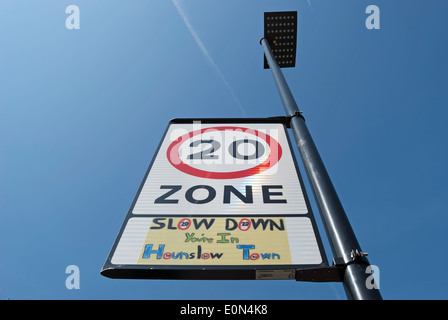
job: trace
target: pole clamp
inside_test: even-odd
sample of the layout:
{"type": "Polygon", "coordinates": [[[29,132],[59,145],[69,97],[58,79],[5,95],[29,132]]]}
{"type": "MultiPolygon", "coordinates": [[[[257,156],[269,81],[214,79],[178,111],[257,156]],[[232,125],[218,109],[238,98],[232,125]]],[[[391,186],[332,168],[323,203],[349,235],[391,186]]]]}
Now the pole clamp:
{"type": "Polygon", "coordinates": [[[268,117],[268,119],[275,120],[281,122],[286,125],[287,128],[291,128],[291,119],[294,117],[299,117],[303,119],[305,122],[305,119],[302,114],[304,112],[300,111],[296,111],[293,115],[288,116],[268,117]]]}
{"type": "Polygon", "coordinates": [[[290,121],[293,117],[299,117],[303,119],[304,121],[305,119],[302,114],[303,114],[303,111],[295,111],[295,113],[291,116],[288,117],[290,121]]]}
{"type": "Polygon", "coordinates": [[[306,269],[300,269],[296,270],[296,281],[326,282],[342,282],[344,278],[344,274],[346,269],[348,265],[356,263],[365,264],[370,265],[365,257],[369,254],[356,249],[350,252],[350,256],[351,260],[345,262],[343,258],[339,257],[333,259],[333,266],[316,268],[306,269]]]}
{"type": "Polygon", "coordinates": [[[369,263],[365,257],[368,257],[368,253],[367,252],[363,252],[357,249],[355,249],[351,251],[349,257],[350,255],[351,260],[345,261],[347,260],[342,257],[335,257],[333,260],[333,265],[336,266],[345,267],[351,264],[357,263],[364,264],[369,264],[369,263]]]}
{"type": "Polygon", "coordinates": [[[362,252],[357,249],[356,250],[352,250],[351,252],[351,256],[352,260],[354,260],[364,257],[368,256],[368,255],[367,251],[366,253],[362,252]]]}
{"type": "Polygon", "coordinates": [[[299,117],[303,119],[304,122],[305,120],[305,119],[302,114],[304,113],[301,111],[295,111],[294,114],[286,117],[287,121],[287,128],[291,128],[291,122],[292,118],[297,117],[299,117]]]}

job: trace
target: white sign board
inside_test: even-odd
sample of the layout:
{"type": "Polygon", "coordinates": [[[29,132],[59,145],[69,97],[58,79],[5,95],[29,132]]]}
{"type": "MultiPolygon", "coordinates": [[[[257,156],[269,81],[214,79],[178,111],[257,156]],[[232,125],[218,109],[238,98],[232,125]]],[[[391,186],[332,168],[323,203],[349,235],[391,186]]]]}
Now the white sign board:
{"type": "Polygon", "coordinates": [[[196,122],[192,123],[172,124],[168,130],[147,176],[132,213],[136,215],[211,215],[297,215],[309,213],[283,125],[278,123],[248,124],[215,124],[196,122]]]}
{"type": "Polygon", "coordinates": [[[222,278],[224,274],[213,272],[225,268],[229,278],[251,278],[256,270],[278,270],[295,268],[299,266],[318,266],[327,264],[322,246],[284,124],[273,120],[259,119],[221,120],[217,119],[187,120],[172,120],[153,159],[102,272],[105,276],[118,277],[175,277],[180,269],[185,278],[222,278]]]}

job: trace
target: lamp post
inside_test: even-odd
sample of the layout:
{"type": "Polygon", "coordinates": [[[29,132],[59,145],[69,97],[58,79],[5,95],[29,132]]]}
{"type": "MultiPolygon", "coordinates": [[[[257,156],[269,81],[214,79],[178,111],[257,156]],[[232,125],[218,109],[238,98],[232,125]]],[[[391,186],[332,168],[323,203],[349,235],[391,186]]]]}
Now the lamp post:
{"type": "Polygon", "coordinates": [[[310,133],[280,68],[285,67],[294,67],[295,63],[297,31],[297,12],[273,12],[264,14],[265,36],[260,41],[265,53],[265,60],[264,67],[271,69],[277,88],[287,116],[291,119],[290,125],[315,197],[318,208],[333,252],[335,265],[342,267],[344,271],[343,280],[344,288],[349,299],[360,300],[382,300],[381,294],[375,286],[367,285],[370,280],[370,273],[366,273],[367,268],[370,264],[366,257],[367,254],[363,253],[323,162],[314,143],[310,133]]]}

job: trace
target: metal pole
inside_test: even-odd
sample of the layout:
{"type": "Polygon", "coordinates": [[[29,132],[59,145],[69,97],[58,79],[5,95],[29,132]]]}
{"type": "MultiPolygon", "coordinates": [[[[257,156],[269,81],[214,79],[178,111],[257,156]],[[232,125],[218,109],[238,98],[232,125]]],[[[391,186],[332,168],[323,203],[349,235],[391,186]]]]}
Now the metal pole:
{"type": "Polygon", "coordinates": [[[354,300],[382,300],[381,294],[370,282],[370,273],[366,273],[366,269],[370,264],[362,251],[341,203],[321,158],[304,121],[300,114],[299,109],[266,39],[262,38],[260,42],[264,48],[264,52],[276,84],[287,116],[291,118],[291,127],[313,191],[334,256],[334,264],[345,266],[345,271],[343,281],[347,297],[354,300]]]}

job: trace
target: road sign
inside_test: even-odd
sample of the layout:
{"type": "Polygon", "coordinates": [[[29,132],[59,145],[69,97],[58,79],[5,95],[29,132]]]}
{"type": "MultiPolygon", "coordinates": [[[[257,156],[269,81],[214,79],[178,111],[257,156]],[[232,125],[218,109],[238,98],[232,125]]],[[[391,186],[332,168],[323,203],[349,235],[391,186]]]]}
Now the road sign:
{"type": "Polygon", "coordinates": [[[109,277],[125,278],[214,279],[264,279],[268,275],[275,278],[294,278],[295,269],[302,267],[326,266],[327,262],[313,216],[290,144],[285,125],[280,120],[264,119],[174,119],[170,123],[144,178],[101,273],[109,277]],[[288,272],[269,272],[269,270],[288,270],[288,272]]]}

